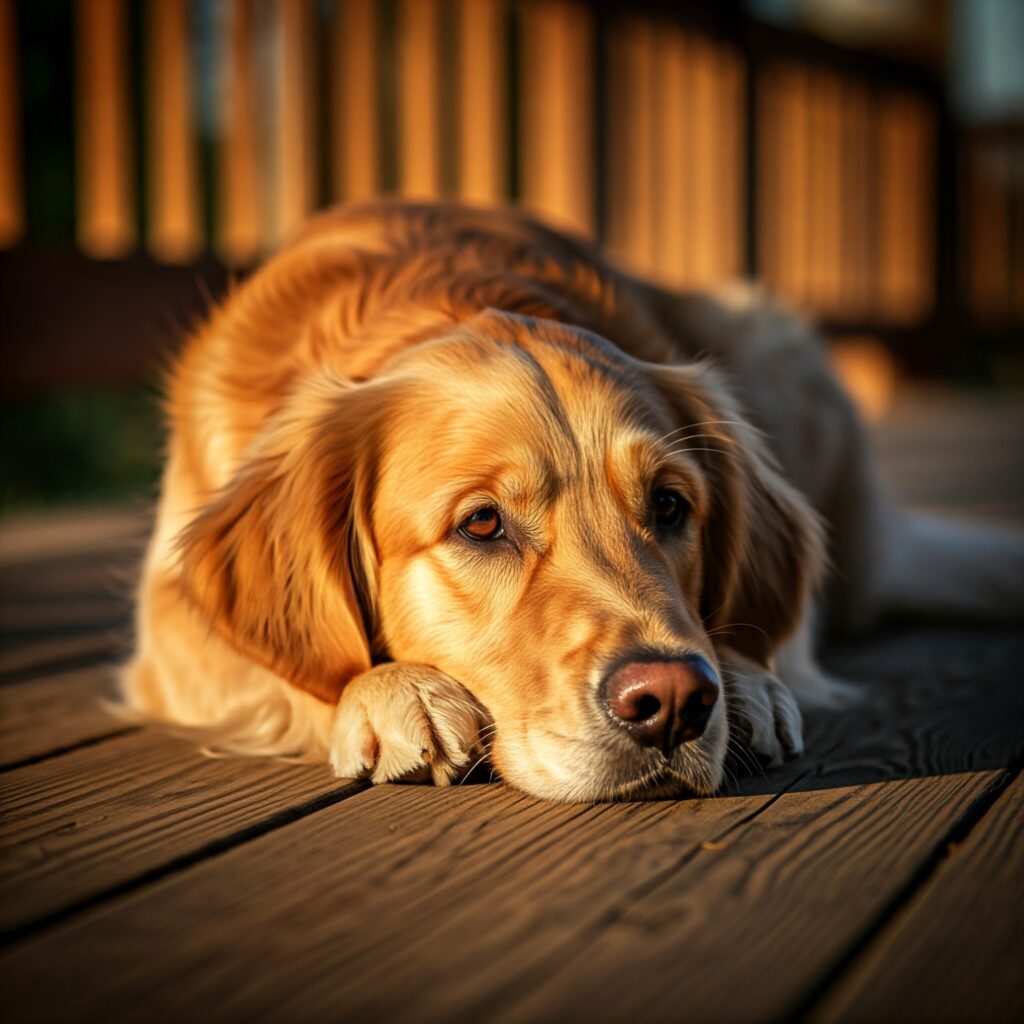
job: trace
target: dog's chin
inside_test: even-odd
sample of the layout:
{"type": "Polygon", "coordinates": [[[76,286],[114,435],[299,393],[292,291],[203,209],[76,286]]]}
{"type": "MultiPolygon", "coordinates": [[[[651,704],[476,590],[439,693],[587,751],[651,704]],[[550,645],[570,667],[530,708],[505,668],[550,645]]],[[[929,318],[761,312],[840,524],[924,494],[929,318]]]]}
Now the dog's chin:
{"type": "Polygon", "coordinates": [[[629,748],[623,743],[604,741],[594,745],[581,740],[568,740],[556,745],[549,740],[540,744],[535,737],[497,737],[491,752],[491,762],[505,781],[533,796],[561,802],[616,802],[711,796],[720,787],[724,770],[725,728],[715,728],[706,736],[677,750],[668,758],[658,751],[629,748]]]}

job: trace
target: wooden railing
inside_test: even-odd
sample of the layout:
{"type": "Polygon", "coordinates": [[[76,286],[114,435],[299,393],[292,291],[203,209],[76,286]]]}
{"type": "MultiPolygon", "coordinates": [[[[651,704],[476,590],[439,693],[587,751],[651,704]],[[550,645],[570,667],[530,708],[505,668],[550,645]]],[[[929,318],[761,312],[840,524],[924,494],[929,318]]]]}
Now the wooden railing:
{"type": "MultiPolygon", "coordinates": [[[[244,266],[275,246],[311,211],[328,203],[388,192],[420,197],[455,196],[478,202],[516,202],[605,242],[628,263],[671,284],[704,284],[740,275],[757,275],[788,299],[840,325],[914,326],[934,316],[945,285],[942,244],[964,254],[953,276],[965,307],[998,318],[1024,317],[1022,214],[1021,157],[998,140],[971,148],[956,167],[954,204],[940,178],[947,123],[937,85],[850,54],[835,63],[828,47],[790,47],[753,30],[736,5],[585,3],[562,0],[221,0],[211,24],[196,24],[189,0],[76,0],[68,5],[74,48],[75,236],[82,252],[100,259],[122,257],[142,246],[159,261],[186,264],[211,251],[227,266],[244,266]],[[953,215],[954,232],[940,232],[941,219],[953,215]]],[[[15,3],[0,0],[0,247],[13,245],[34,229],[24,204],[23,122],[15,3]]]]}

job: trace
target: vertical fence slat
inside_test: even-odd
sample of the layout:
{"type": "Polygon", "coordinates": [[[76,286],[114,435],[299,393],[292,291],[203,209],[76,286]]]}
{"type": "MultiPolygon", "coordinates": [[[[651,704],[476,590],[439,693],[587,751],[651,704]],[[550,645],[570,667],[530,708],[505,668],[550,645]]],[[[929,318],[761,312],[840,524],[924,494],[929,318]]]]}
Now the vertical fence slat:
{"type": "Polygon", "coordinates": [[[807,247],[809,228],[807,214],[808,166],[808,82],[806,70],[791,65],[779,70],[779,141],[776,149],[779,213],[776,223],[778,229],[777,270],[776,277],[779,289],[789,301],[799,304],[805,300],[807,293],[807,247]]]}
{"type": "Polygon", "coordinates": [[[931,269],[934,257],[931,218],[933,209],[934,169],[933,144],[927,112],[921,109],[921,101],[907,94],[891,93],[881,103],[879,114],[879,206],[878,210],[879,312],[893,323],[914,322],[925,314],[931,301],[931,269]]]}
{"type": "Polygon", "coordinates": [[[745,202],[746,193],[743,168],[747,167],[744,126],[745,112],[745,70],[739,54],[730,48],[723,48],[720,57],[719,73],[720,123],[719,181],[720,209],[719,277],[725,279],[735,278],[742,273],[744,257],[744,233],[746,221],[745,202]]]}
{"type": "Polygon", "coordinates": [[[870,189],[870,123],[868,91],[863,82],[847,79],[842,84],[841,188],[843,249],[842,253],[843,267],[840,302],[840,312],[845,319],[851,320],[870,313],[872,297],[871,214],[870,189]]]}
{"type": "Polygon", "coordinates": [[[933,308],[935,300],[935,267],[937,259],[935,229],[937,210],[937,171],[936,125],[934,113],[923,99],[915,96],[910,98],[908,113],[908,129],[912,142],[914,174],[917,184],[913,192],[914,243],[911,281],[912,285],[908,315],[918,321],[923,320],[933,308]]]}
{"type": "Polygon", "coordinates": [[[75,7],[76,85],[77,240],[84,251],[95,258],[112,258],[125,254],[136,242],[134,175],[134,148],[130,132],[126,7],[123,0],[77,0],[75,7]]]}
{"type": "Polygon", "coordinates": [[[333,137],[332,162],[334,198],[338,200],[365,198],[375,195],[379,184],[379,114],[377,66],[378,62],[378,29],[376,0],[346,0],[335,7],[332,47],[333,56],[332,81],[333,106],[332,127],[333,137]]]}
{"type": "Polygon", "coordinates": [[[527,0],[521,7],[522,38],[521,91],[522,196],[524,203],[553,219],[588,234],[594,233],[594,146],[591,120],[595,95],[592,64],[593,30],[591,13],[586,6],[567,0],[527,0]]]}
{"type": "Polygon", "coordinates": [[[147,9],[146,61],[148,76],[147,104],[148,186],[149,216],[148,239],[150,248],[158,258],[172,262],[185,262],[195,257],[203,243],[199,219],[196,144],[192,114],[189,25],[186,0],[150,0],[147,9]]]}
{"type": "Polygon", "coordinates": [[[757,88],[758,92],[756,133],[758,153],[755,209],[754,214],[757,218],[756,239],[757,246],[756,261],[759,278],[773,290],[780,290],[779,269],[780,265],[781,199],[781,183],[779,179],[779,151],[782,116],[780,92],[779,69],[770,64],[757,71],[757,88]]]}
{"type": "Polygon", "coordinates": [[[1006,314],[1010,287],[1009,266],[1010,227],[1008,195],[1006,188],[1006,153],[997,144],[974,144],[969,148],[965,167],[967,182],[966,227],[967,243],[963,264],[972,308],[975,314],[984,319],[998,319],[1006,314]]]}
{"type": "Polygon", "coordinates": [[[215,235],[219,252],[226,263],[238,265],[251,261],[261,249],[260,205],[260,165],[257,146],[255,80],[253,56],[252,0],[229,0],[223,23],[224,80],[220,100],[222,104],[218,183],[218,222],[215,235]]]}
{"type": "Polygon", "coordinates": [[[808,192],[807,299],[815,311],[833,313],[838,309],[841,287],[841,210],[840,171],[841,119],[839,83],[835,75],[826,71],[814,71],[810,80],[808,111],[808,149],[809,153],[808,192]]]}
{"type": "Polygon", "coordinates": [[[659,274],[669,284],[681,286],[687,282],[688,263],[687,240],[689,236],[686,203],[688,156],[686,145],[686,37],[683,31],[673,26],[667,26],[657,33],[655,43],[655,74],[659,89],[657,97],[655,134],[659,150],[658,201],[656,241],[656,261],[659,274]]]}
{"type": "Polygon", "coordinates": [[[458,9],[459,67],[459,193],[462,198],[471,202],[496,203],[507,197],[508,131],[507,65],[503,0],[460,0],[458,9]]]}
{"type": "Polygon", "coordinates": [[[24,229],[24,201],[22,171],[20,90],[15,15],[13,0],[0,0],[0,247],[10,246],[20,238],[24,229]]]}
{"type": "Polygon", "coordinates": [[[658,193],[658,168],[660,153],[655,152],[655,36],[651,21],[631,17],[616,28],[611,42],[610,91],[613,98],[609,131],[609,178],[612,201],[608,211],[608,240],[610,245],[625,257],[634,270],[650,273],[656,269],[655,197],[658,193]]]}
{"type": "Polygon", "coordinates": [[[435,197],[441,193],[440,71],[440,13],[437,0],[400,0],[398,11],[398,170],[399,190],[404,196],[435,197]]]}
{"type": "Polygon", "coordinates": [[[278,0],[276,7],[276,25],[279,33],[276,72],[275,120],[273,134],[275,174],[274,180],[272,234],[273,241],[279,241],[306,218],[315,206],[316,167],[315,163],[313,94],[315,77],[314,72],[313,19],[315,11],[312,0],[278,0]]]}
{"type": "Polygon", "coordinates": [[[699,36],[694,38],[691,55],[693,73],[691,80],[692,96],[691,111],[690,157],[693,169],[692,204],[690,210],[690,230],[693,241],[691,273],[691,283],[705,285],[716,281],[718,260],[718,221],[716,202],[719,183],[716,179],[720,127],[717,122],[717,65],[715,48],[710,40],[699,36]]]}

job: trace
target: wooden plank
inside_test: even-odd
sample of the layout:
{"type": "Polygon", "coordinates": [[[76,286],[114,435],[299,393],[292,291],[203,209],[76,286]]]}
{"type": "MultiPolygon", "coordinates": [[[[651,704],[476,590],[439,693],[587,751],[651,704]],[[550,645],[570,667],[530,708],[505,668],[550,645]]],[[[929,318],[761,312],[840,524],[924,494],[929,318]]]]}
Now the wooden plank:
{"type": "Polygon", "coordinates": [[[0,925],[6,933],[58,914],[216,844],[230,843],[232,837],[300,807],[357,791],[359,784],[339,782],[322,766],[283,765],[269,760],[211,759],[200,756],[192,743],[141,730],[4,774],[0,779],[4,816],[0,839],[0,857],[3,897],[0,901],[0,925]]]}
{"type": "Polygon", "coordinates": [[[142,557],[142,544],[149,517],[126,509],[109,509],[103,511],[20,517],[8,520],[0,531],[0,679],[23,678],[53,669],[91,663],[123,653],[128,636],[136,582],[142,557]]]}
{"type": "Polygon", "coordinates": [[[230,266],[251,262],[260,251],[262,235],[260,216],[261,165],[258,158],[257,115],[252,6],[251,0],[231,0],[222,19],[223,36],[221,45],[224,73],[220,101],[223,105],[218,182],[219,196],[219,219],[214,229],[218,252],[230,266]]]}
{"type": "Polygon", "coordinates": [[[782,217],[782,196],[784,184],[781,178],[781,153],[782,124],[785,115],[784,98],[784,74],[778,67],[770,64],[757,72],[757,115],[756,134],[757,156],[756,200],[757,236],[757,274],[772,290],[781,293],[781,267],[784,248],[781,240],[784,227],[782,217]]]}
{"type": "Polygon", "coordinates": [[[25,224],[21,133],[22,129],[21,97],[17,37],[16,14],[13,0],[0,0],[0,247],[7,247],[16,243],[22,236],[25,224]]]}
{"type": "Polygon", "coordinates": [[[808,114],[809,98],[808,71],[787,64],[776,71],[778,140],[772,151],[777,161],[774,176],[778,189],[779,211],[773,222],[778,231],[774,253],[778,262],[773,278],[780,292],[790,303],[801,304],[807,299],[807,281],[809,229],[807,196],[809,187],[808,168],[808,114]]]}
{"type": "Polygon", "coordinates": [[[63,510],[38,510],[7,515],[0,526],[0,569],[7,575],[19,572],[26,564],[65,559],[70,556],[83,557],[115,556],[126,551],[141,552],[152,522],[152,514],[147,510],[128,505],[97,509],[86,507],[63,510]]]}
{"type": "Polygon", "coordinates": [[[997,145],[985,142],[970,144],[964,157],[963,176],[967,182],[965,199],[967,244],[962,257],[961,279],[967,282],[969,298],[974,314],[980,317],[998,320],[1006,315],[1011,285],[1009,260],[1010,242],[1009,190],[1006,186],[1009,177],[1008,154],[997,145]]]}
{"type": "Polygon", "coordinates": [[[692,66],[691,88],[694,92],[689,106],[692,120],[690,135],[692,170],[692,202],[690,212],[690,231],[692,235],[691,284],[708,286],[719,280],[719,234],[720,226],[717,209],[719,182],[716,176],[718,165],[717,157],[721,136],[718,107],[718,66],[716,46],[708,39],[697,35],[693,40],[690,55],[692,66]]]}
{"type": "Polygon", "coordinates": [[[894,92],[887,95],[878,108],[879,125],[878,210],[879,309],[881,316],[894,323],[918,322],[929,310],[932,298],[931,275],[934,257],[932,230],[934,190],[934,149],[930,116],[922,101],[912,95],[894,92]]]}
{"type": "Polygon", "coordinates": [[[195,258],[203,243],[198,204],[198,172],[195,131],[192,118],[191,57],[187,0],[150,0],[147,6],[147,36],[146,55],[148,75],[147,114],[149,227],[147,241],[152,252],[160,261],[184,263],[195,258]]]}
{"type": "Polygon", "coordinates": [[[575,949],[569,962],[527,987],[528,995],[498,1017],[502,1020],[556,1019],[572,1013],[584,1019],[621,1020],[635,1007],[636,991],[621,978],[643,978],[644,1015],[667,1020],[683,1004],[700,1008],[702,1019],[784,1019],[798,1005],[805,987],[819,977],[913,876],[918,866],[996,779],[996,773],[982,773],[786,795],[724,843],[702,850],[692,862],[627,904],[618,921],[575,949]]]}
{"type": "Polygon", "coordinates": [[[871,138],[871,111],[869,94],[865,83],[845,77],[842,82],[841,173],[842,285],[839,312],[845,319],[854,320],[868,315],[872,307],[875,262],[872,256],[871,227],[872,223],[871,138]]]}
{"type": "MultiPolygon", "coordinates": [[[[656,178],[657,166],[655,108],[656,40],[653,22],[648,19],[630,17],[617,27],[611,37],[610,90],[614,100],[609,128],[610,142],[608,243],[637,273],[652,274],[656,268],[655,197],[659,193],[656,178]]],[[[676,131],[684,129],[681,122],[676,131]]]]}
{"type": "Polygon", "coordinates": [[[440,12],[437,0],[400,0],[397,8],[398,28],[398,172],[399,190],[403,195],[421,198],[433,198],[441,193],[440,12]]]}
{"type": "Polygon", "coordinates": [[[117,631],[102,631],[74,635],[25,640],[15,643],[5,643],[0,654],[0,679],[5,683],[34,678],[50,673],[83,666],[91,666],[101,662],[110,662],[127,655],[129,646],[126,636],[117,631]]]}
{"type": "Polygon", "coordinates": [[[984,772],[1004,769],[1024,758],[1024,737],[1018,725],[1024,718],[1024,689],[1016,684],[1024,654],[1024,636],[1012,628],[977,628],[946,626],[894,628],[870,638],[826,651],[825,668],[835,676],[861,685],[864,697],[854,708],[832,713],[819,712],[805,715],[805,756],[763,774],[741,759],[734,766],[735,771],[748,770],[724,792],[742,794],[777,792],[789,784],[805,788],[838,787],[904,778],[984,772]]]}
{"type": "Polygon", "coordinates": [[[116,694],[114,666],[103,665],[35,680],[0,686],[0,768],[43,757],[79,744],[122,732],[127,728],[126,723],[113,716],[101,706],[102,699],[113,699],[116,694]]]}
{"type": "Polygon", "coordinates": [[[375,0],[346,0],[336,7],[333,40],[332,92],[334,97],[333,118],[333,175],[335,200],[347,200],[370,197],[376,193],[379,185],[379,109],[377,71],[377,47],[378,43],[377,6],[375,0]]]}
{"type": "Polygon", "coordinates": [[[980,1021],[1018,1021],[1024,1018],[1024,942],[1020,926],[1024,913],[1024,776],[1018,776],[961,844],[953,847],[937,872],[849,970],[810,1018],[823,1021],[875,1020],[980,1021]]]}
{"type": "Polygon", "coordinates": [[[311,0],[277,0],[274,8],[277,46],[274,85],[274,119],[272,131],[274,150],[272,241],[279,242],[308,217],[315,207],[316,175],[314,125],[314,9],[311,0]]]}
{"type": "MultiPolygon", "coordinates": [[[[238,1019],[255,1010],[277,1019],[305,1018],[327,1002],[350,1019],[364,1019],[370,1007],[414,1006],[409,978],[410,966],[419,983],[424,960],[431,961],[449,982],[467,969],[474,976],[493,945],[489,927],[485,953],[474,930],[444,948],[425,940],[481,913],[501,931],[519,936],[501,960],[515,950],[533,966],[550,955],[547,942],[521,942],[535,922],[558,919],[557,909],[570,901],[583,924],[595,925],[620,899],[623,874],[635,885],[651,871],[670,869],[703,841],[718,841],[766,799],[581,807],[539,803],[504,787],[468,786],[445,790],[381,787],[251,843],[109,907],[98,930],[83,919],[23,945],[2,964],[10,1004],[18,1005],[48,960],[86,1001],[76,1006],[76,1014],[101,1017],[108,1008],[130,1006],[135,993],[150,992],[159,983],[164,1011],[172,1016],[205,1001],[216,1019],[238,1019]],[[243,970],[227,991],[218,980],[235,964],[261,965],[259,971],[243,970]],[[406,947],[412,955],[393,982],[387,979],[406,947]],[[79,987],[89,971],[102,970],[103,984],[79,987]],[[166,984],[170,975],[189,978],[188,985],[166,984]],[[575,899],[593,893],[595,903],[575,899]],[[236,927],[241,913],[248,927],[236,927]],[[166,954],[177,949],[172,965],[166,954]],[[452,955],[450,970],[441,962],[452,955]]],[[[36,1016],[52,1012],[45,999],[32,1007],[36,1016]]]]}
{"type": "Polygon", "coordinates": [[[522,47],[520,120],[522,191],[523,203],[553,221],[592,236],[595,229],[595,202],[593,118],[594,90],[592,13],[586,5],[568,0],[529,0],[520,5],[522,47]]]}
{"type": "Polygon", "coordinates": [[[60,1012],[63,992],[76,991],[75,1014],[98,1019],[143,1002],[158,988],[163,1012],[177,1019],[203,1010],[208,1019],[311,1019],[331,1011],[356,1019],[451,1019],[487,1015],[503,1019],[622,1019],[635,1007],[636,989],[621,978],[643,978],[645,1014],[665,1020],[684,1002],[713,1017],[779,1016],[907,881],[921,860],[994,780],[988,773],[792,794],[777,801],[736,799],[592,807],[545,805],[499,789],[377,790],[304,819],[106,908],[24,944],[6,957],[3,969],[12,1006],[31,1004],[36,1017],[60,1012]]]}
{"type": "Polygon", "coordinates": [[[729,47],[718,48],[719,142],[718,180],[720,229],[718,242],[719,256],[718,280],[726,280],[744,275],[746,207],[745,178],[747,164],[745,146],[745,80],[746,70],[738,52],[729,47]]]}
{"type": "Polygon", "coordinates": [[[843,198],[840,178],[841,134],[840,82],[837,76],[827,71],[811,71],[808,111],[808,192],[809,222],[807,264],[808,301],[814,310],[828,314],[837,312],[841,287],[842,261],[842,219],[843,198]]]}
{"type": "Polygon", "coordinates": [[[131,136],[128,85],[128,48],[125,0],[76,0],[75,9],[76,73],[76,127],[77,239],[82,249],[93,258],[112,258],[125,254],[136,242],[134,171],[134,149],[131,136]]]}
{"type": "Polygon", "coordinates": [[[655,41],[655,62],[654,73],[657,83],[655,115],[655,138],[658,146],[657,177],[658,215],[656,225],[656,272],[667,285],[679,287],[687,283],[690,227],[687,208],[688,178],[690,163],[687,142],[687,38],[683,31],[674,25],[659,26],[655,41]]]}
{"type": "Polygon", "coordinates": [[[459,46],[458,60],[459,74],[458,102],[459,106],[459,193],[461,198],[470,202],[497,203],[507,199],[508,137],[508,104],[505,6],[503,0],[460,0],[457,10],[459,46]]]}
{"type": "MultiPolygon", "coordinates": [[[[588,1014],[608,1002],[608,1016],[620,1016],[619,996],[604,990],[615,956],[628,976],[653,977],[668,986],[652,992],[652,1014],[663,1015],[672,1000],[699,998],[728,1016],[781,1016],[879,913],[995,776],[992,772],[1020,753],[1021,693],[1011,682],[1024,654],[1024,638],[985,631],[938,630],[890,635],[851,649],[832,667],[877,677],[868,701],[851,713],[811,719],[808,756],[780,771],[745,780],[737,798],[584,808],[549,806],[497,787],[461,787],[447,791],[386,788],[283,829],[26,943],[2,968],[26,992],[39,992],[39,972],[59,965],[52,991],[67,985],[88,994],[75,1012],[104,1017],[158,989],[176,1017],[213,1005],[220,1020],[260,1014],[290,1019],[342,1008],[351,1015],[472,1015],[499,1004],[526,1015],[557,1016],[573,992],[596,992],[588,1014]],[[701,950],[690,975],[668,966],[682,950],[701,950]],[[533,990],[548,993],[543,1004],[513,1002],[533,990]],[[247,979],[225,996],[223,977],[247,979]],[[95,976],[108,979],[99,990],[84,983],[95,976]],[[283,958],[279,938],[291,936],[283,958]],[[719,967],[740,961],[732,975],[719,967]],[[273,894],[254,903],[249,893],[273,894]]],[[[58,1012],[43,1000],[38,1015],[58,1012]]]]}

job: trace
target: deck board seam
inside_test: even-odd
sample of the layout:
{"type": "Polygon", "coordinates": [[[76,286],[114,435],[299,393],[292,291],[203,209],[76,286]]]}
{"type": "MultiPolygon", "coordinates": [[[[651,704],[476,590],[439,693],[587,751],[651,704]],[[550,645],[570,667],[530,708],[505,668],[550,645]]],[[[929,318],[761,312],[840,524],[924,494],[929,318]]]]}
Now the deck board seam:
{"type": "Polygon", "coordinates": [[[909,878],[884,905],[830,968],[824,971],[819,980],[781,1019],[805,1021],[812,1019],[815,1011],[833,989],[843,981],[863,954],[930,881],[948,859],[956,855],[955,850],[979,824],[1019,775],[1022,765],[1018,762],[1012,764],[981,793],[935,843],[932,849],[909,878]]]}
{"type": "Polygon", "coordinates": [[[206,843],[196,849],[181,855],[122,882],[99,891],[43,916],[0,933],[0,949],[5,949],[41,932],[68,921],[88,911],[119,898],[131,894],[241,846],[246,843],[303,819],[360,794],[371,788],[369,781],[357,780],[329,793],[323,794],[279,811],[261,820],[206,843]]]}
{"type": "Polygon", "coordinates": [[[0,775],[9,772],[34,765],[115,739],[138,731],[143,727],[136,725],[129,725],[112,729],[108,732],[92,736],[14,761],[4,763],[0,763],[0,775]]]}
{"type": "Polygon", "coordinates": [[[0,673],[0,687],[33,682],[50,676],[97,667],[107,664],[116,667],[119,663],[119,655],[129,649],[127,642],[115,641],[103,649],[84,654],[53,658],[0,673]]]}

